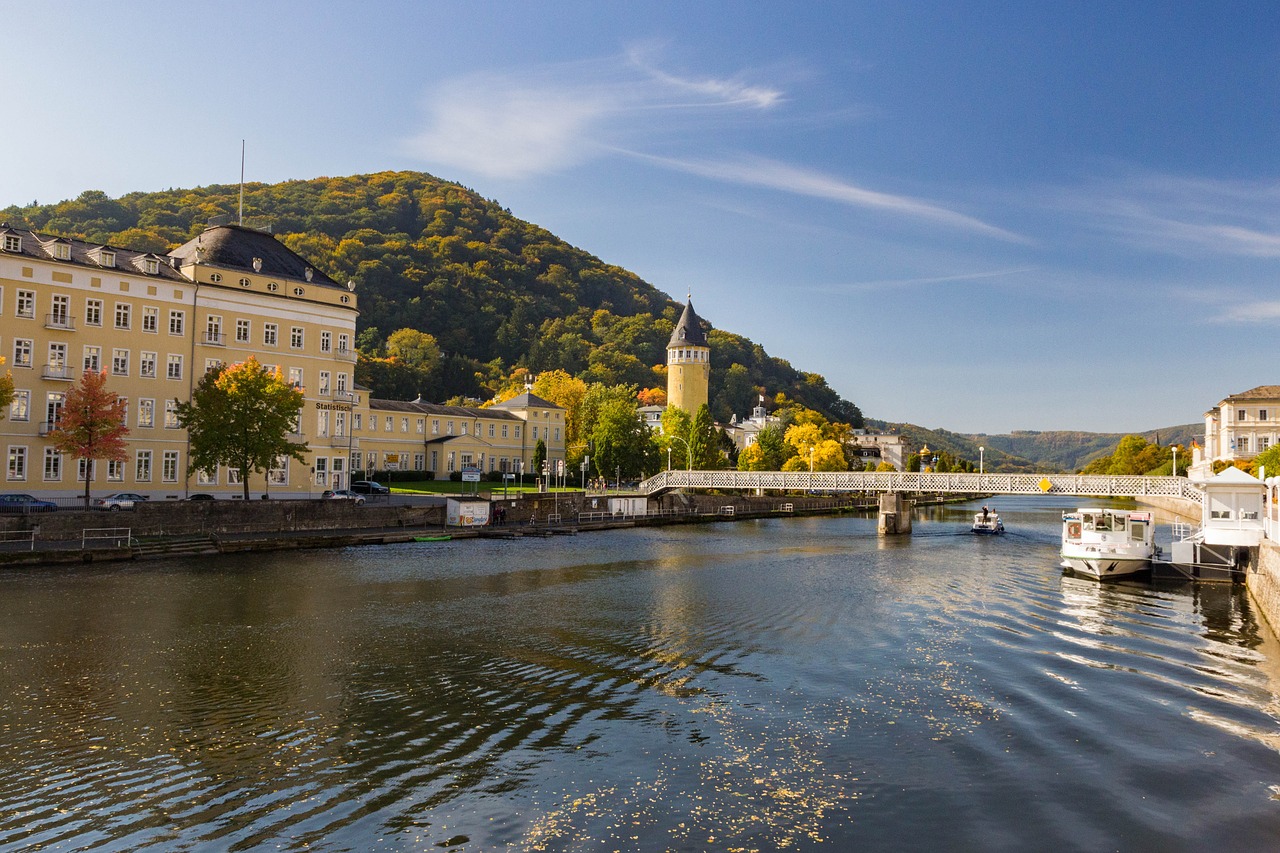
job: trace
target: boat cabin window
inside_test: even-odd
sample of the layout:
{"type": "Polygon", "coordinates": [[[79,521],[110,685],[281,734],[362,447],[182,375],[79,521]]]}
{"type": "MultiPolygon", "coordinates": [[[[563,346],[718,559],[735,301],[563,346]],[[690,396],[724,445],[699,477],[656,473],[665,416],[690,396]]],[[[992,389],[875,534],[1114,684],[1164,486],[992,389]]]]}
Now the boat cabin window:
{"type": "Polygon", "coordinates": [[[1145,541],[1146,533],[1146,522],[1134,521],[1130,526],[1130,538],[1135,541],[1145,541]]]}
{"type": "Polygon", "coordinates": [[[1114,529],[1117,531],[1122,531],[1126,529],[1127,518],[1123,516],[1113,516],[1112,518],[1114,529]]]}
{"type": "Polygon", "coordinates": [[[1104,514],[1092,515],[1094,514],[1085,514],[1084,519],[1085,529],[1099,531],[1107,531],[1111,530],[1111,518],[1104,514]]]}

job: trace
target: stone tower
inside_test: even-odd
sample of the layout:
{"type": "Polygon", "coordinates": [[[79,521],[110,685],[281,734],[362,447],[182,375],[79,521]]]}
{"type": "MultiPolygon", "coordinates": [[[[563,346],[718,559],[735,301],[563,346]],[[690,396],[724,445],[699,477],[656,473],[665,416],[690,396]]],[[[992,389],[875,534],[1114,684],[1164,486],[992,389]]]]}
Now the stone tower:
{"type": "Polygon", "coordinates": [[[667,345],[667,359],[668,377],[667,400],[668,406],[678,407],[691,415],[695,414],[700,406],[709,402],[710,348],[700,320],[689,299],[667,345]]]}

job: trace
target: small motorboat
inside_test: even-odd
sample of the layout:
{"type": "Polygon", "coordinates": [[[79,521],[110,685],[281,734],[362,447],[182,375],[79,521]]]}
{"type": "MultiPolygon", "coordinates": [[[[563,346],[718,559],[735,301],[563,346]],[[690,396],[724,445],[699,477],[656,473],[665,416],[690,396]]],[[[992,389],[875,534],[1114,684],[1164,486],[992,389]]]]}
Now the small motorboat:
{"type": "Polygon", "coordinates": [[[1062,546],[1063,567],[1081,575],[1099,580],[1125,576],[1148,569],[1153,556],[1158,550],[1154,544],[1154,523],[1152,512],[1102,508],[1083,508],[1063,515],[1062,546]]]}
{"type": "Polygon", "coordinates": [[[981,511],[975,514],[971,530],[973,534],[992,535],[1002,534],[1006,531],[998,514],[984,506],[981,511]]]}

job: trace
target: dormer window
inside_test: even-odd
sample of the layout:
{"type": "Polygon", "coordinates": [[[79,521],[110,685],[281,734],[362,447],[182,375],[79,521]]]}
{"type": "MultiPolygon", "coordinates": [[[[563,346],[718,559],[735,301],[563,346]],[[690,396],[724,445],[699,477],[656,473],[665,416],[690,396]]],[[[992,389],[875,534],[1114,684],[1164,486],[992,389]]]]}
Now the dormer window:
{"type": "Polygon", "coordinates": [[[154,257],[143,257],[141,260],[141,268],[144,273],[148,275],[157,275],[159,271],[159,260],[154,257]]]}
{"type": "Polygon", "coordinates": [[[21,251],[22,240],[20,235],[9,233],[3,235],[3,250],[7,252],[12,252],[16,253],[21,251]]]}
{"type": "Polygon", "coordinates": [[[112,250],[106,247],[100,247],[90,252],[100,266],[106,268],[114,268],[116,264],[116,253],[112,250]]]}
{"type": "Polygon", "coordinates": [[[52,257],[59,260],[65,260],[69,261],[71,258],[71,248],[70,244],[63,242],[55,242],[52,247],[52,257]]]}

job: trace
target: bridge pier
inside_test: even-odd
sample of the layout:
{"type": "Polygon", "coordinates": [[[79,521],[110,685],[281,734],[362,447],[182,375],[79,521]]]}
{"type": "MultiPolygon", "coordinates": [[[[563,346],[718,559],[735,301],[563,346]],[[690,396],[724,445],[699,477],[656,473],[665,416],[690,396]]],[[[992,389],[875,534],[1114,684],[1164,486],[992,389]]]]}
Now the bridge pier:
{"type": "Polygon", "coordinates": [[[911,514],[912,502],[900,493],[893,492],[880,495],[879,500],[878,527],[878,534],[882,536],[902,534],[911,532],[911,514]]]}

